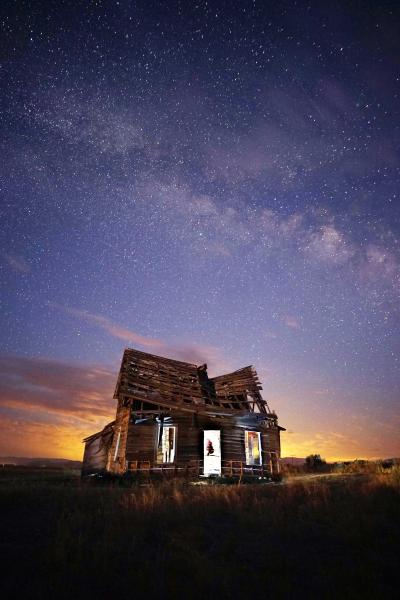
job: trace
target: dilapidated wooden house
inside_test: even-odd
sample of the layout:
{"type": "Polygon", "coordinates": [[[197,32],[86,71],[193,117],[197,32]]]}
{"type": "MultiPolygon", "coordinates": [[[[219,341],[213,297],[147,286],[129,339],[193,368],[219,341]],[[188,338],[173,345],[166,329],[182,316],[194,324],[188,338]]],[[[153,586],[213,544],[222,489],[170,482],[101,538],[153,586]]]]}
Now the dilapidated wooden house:
{"type": "Polygon", "coordinates": [[[86,438],[82,472],[83,476],[105,473],[120,475],[128,473],[199,476],[256,477],[275,477],[279,475],[280,432],[283,428],[278,425],[276,414],[270,411],[267,403],[260,395],[261,386],[255,369],[249,366],[226,375],[208,378],[206,365],[200,366],[156,356],[132,349],[125,349],[114,396],[117,401],[116,419],[101,431],[86,438]]]}

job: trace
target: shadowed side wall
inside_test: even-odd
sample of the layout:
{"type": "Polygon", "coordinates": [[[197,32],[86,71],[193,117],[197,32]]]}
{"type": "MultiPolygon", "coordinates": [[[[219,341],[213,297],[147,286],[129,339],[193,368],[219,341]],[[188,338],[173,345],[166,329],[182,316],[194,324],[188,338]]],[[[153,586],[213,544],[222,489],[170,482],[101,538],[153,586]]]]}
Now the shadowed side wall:
{"type": "Polygon", "coordinates": [[[86,442],[85,447],[83,460],[82,473],[83,476],[87,476],[91,474],[98,473],[105,470],[107,466],[108,452],[107,448],[103,447],[102,448],[101,435],[96,438],[86,442]]]}
{"type": "Polygon", "coordinates": [[[101,432],[86,439],[82,468],[82,476],[87,476],[92,474],[104,472],[107,468],[110,445],[111,447],[114,432],[112,424],[110,424],[101,432]]]}

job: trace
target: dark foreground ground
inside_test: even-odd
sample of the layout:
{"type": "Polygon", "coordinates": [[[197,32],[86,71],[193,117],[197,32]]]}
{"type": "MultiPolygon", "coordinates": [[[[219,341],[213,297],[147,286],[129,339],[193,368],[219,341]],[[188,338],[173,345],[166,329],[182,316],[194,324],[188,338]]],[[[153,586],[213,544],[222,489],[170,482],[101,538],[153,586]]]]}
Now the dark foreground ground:
{"type": "Polygon", "coordinates": [[[79,599],[168,598],[366,598],[395,598],[400,588],[400,472],[396,471],[380,474],[302,479],[282,485],[196,486],[180,483],[139,486],[129,488],[82,485],[76,473],[62,471],[4,470],[0,471],[0,562],[3,573],[0,580],[1,598],[79,599]]]}

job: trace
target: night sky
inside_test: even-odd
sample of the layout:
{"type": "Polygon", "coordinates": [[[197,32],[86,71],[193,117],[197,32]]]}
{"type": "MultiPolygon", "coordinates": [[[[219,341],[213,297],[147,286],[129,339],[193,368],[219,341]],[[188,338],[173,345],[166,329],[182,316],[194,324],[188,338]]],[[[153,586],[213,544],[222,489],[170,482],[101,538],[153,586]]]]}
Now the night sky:
{"type": "Polygon", "coordinates": [[[283,456],[319,453],[328,459],[400,456],[399,362],[400,274],[399,133],[400,113],[400,7],[398,2],[267,2],[40,1],[1,2],[1,235],[0,270],[2,283],[1,338],[0,455],[82,457],[81,439],[103,427],[115,415],[114,384],[125,346],[200,364],[207,361],[212,376],[253,363],[263,383],[263,395],[288,431],[282,435],[283,456]]]}

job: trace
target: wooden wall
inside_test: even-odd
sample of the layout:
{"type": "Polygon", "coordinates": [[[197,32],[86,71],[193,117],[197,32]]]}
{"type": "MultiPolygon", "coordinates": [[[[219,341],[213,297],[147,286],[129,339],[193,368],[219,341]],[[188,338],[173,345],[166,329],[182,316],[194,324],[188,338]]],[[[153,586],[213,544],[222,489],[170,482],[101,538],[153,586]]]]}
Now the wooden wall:
{"type": "Polygon", "coordinates": [[[107,466],[109,445],[104,444],[102,437],[100,435],[90,440],[85,443],[85,447],[82,468],[82,476],[87,476],[91,474],[98,473],[106,470],[107,466]]]}
{"type": "MultiPolygon", "coordinates": [[[[189,464],[203,459],[203,431],[207,429],[221,429],[221,452],[223,461],[237,461],[245,463],[246,459],[245,450],[245,428],[235,425],[234,419],[218,419],[186,413],[171,413],[172,419],[167,423],[177,427],[175,463],[177,467],[184,467],[189,464]]],[[[152,466],[156,465],[156,452],[158,432],[158,426],[156,422],[151,420],[135,425],[132,420],[127,428],[126,438],[126,464],[131,461],[147,461],[152,466]]],[[[262,460],[264,467],[275,474],[279,469],[277,460],[280,456],[279,437],[279,431],[278,427],[262,428],[252,428],[261,432],[262,460]]],[[[118,472],[114,466],[114,472],[118,472]]],[[[117,419],[116,432],[118,427],[117,419]]],[[[113,448],[110,453],[112,456],[113,448]]]]}
{"type": "Polygon", "coordinates": [[[156,450],[158,427],[155,422],[147,422],[135,425],[132,421],[129,426],[126,449],[126,461],[149,461],[151,465],[155,463],[156,457],[156,450]]]}

